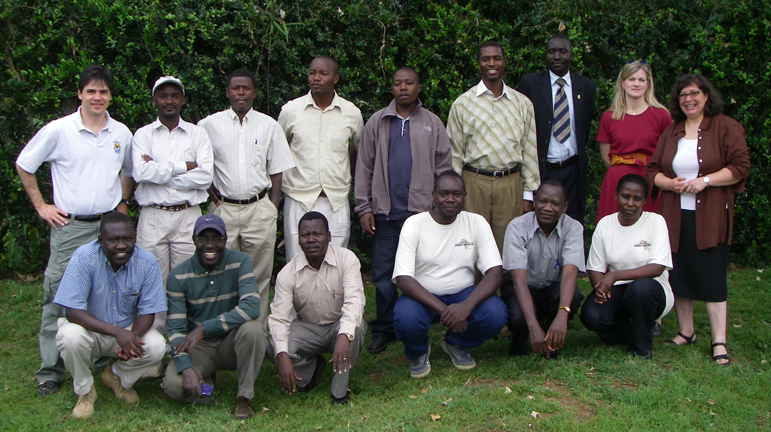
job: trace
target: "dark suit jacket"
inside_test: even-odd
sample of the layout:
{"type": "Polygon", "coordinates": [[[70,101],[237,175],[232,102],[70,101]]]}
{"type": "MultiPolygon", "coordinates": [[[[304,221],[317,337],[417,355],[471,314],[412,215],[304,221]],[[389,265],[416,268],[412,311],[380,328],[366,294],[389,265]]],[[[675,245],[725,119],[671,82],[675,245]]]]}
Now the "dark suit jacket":
{"type": "MultiPolygon", "coordinates": [[[[521,79],[516,90],[528,97],[533,102],[536,126],[539,169],[542,181],[546,169],[547,153],[552,132],[553,112],[553,99],[549,71],[548,70],[527,75],[521,79]]],[[[585,209],[587,186],[587,161],[586,148],[594,107],[596,85],[588,78],[570,71],[573,99],[572,107],[574,112],[579,172],[578,187],[581,210],[585,209]]]]}

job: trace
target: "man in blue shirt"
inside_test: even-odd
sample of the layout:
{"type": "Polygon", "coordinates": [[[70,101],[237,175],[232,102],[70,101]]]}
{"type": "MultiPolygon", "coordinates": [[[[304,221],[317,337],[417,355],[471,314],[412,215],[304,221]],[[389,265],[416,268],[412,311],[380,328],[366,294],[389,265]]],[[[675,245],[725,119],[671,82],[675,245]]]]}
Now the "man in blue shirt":
{"type": "Polygon", "coordinates": [[[162,335],[152,328],[156,312],[166,312],[166,302],[159,266],[154,256],[135,244],[135,234],[131,220],[125,214],[114,212],[103,216],[98,239],[79,247],[74,253],[66,269],[53,303],[65,308],[66,318],[60,318],[56,342],[66,368],[72,374],[74,391],[79,397],[73,412],[74,418],[88,418],[93,414],[94,404],[97,397],[90,369],[90,359],[105,356],[117,358],[101,373],[101,380],[120,400],[132,404],[138,403],[138,396],[131,386],[154,364],[161,361],[167,346],[162,335]]]}

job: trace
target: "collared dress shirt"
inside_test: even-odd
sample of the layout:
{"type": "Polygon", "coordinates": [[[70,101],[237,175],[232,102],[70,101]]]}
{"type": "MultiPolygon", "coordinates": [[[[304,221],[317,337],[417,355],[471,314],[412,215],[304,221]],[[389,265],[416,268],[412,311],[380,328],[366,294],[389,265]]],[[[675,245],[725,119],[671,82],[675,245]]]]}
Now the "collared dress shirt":
{"type": "Polygon", "coordinates": [[[213,158],[211,142],[205,129],[180,119],[177,126],[171,131],[158,120],[137,130],[134,136],[133,169],[133,177],[137,184],[135,196],[137,202],[141,207],[153,204],[168,205],[176,205],[186,203],[192,206],[205,202],[208,196],[206,189],[211,185],[212,178],[213,158]],[[186,162],[196,162],[197,167],[188,172],[186,162]],[[145,162],[141,155],[149,155],[153,160],[145,162]]]}
{"type": "Polygon", "coordinates": [[[103,322],[125,328],[135,321],[138,315],[153,314],[166,311],[166,300],[159,267],[154,256],[137,245],[134,246],[134,251],[128,262],[115,271],[103,253],[100,244],[95,240],[80,247],[74,252],[63,276],[53,302],[63,307],[87,311],[103,322]]]}
{"type": "Polygon", "coordinates": [[[296,312],[298,320],[317,325],[326,325],[340,321],[339,334],[354,335],[357,327],[361,325],[365,301],[359,260],[354,253],[344,248],[330,245],[319,270],[310,266],[304,253],[300,253],[279,272],[276,280],[275,295],[271,305],[271,314],[269,318],[269,326],[276,353],[288,352],[289,332],[292,319],[290,314],[293,308],[296,312]]]}
{"type": "Polygon", "coordinates": [[[43,162],[50,162],[54,205],[70,214],[81,215],[93,215],[112,211],[120,202],[122,195],[119,173],[127,177],[132,177],[131,150],[132,136],[130,130],[123,124],[114,120],[105,112],[107,118],[104,128],[97,134],[86,128],[82,121],[79,107],[77,112],[51,122],[45,126],[32,138],[19,155],[17,163],[21,168],[30,173],[35,173],[43,162]]]}
{"type": "Polygon", "coordinates": [[[284,131],[296,164],[294,168],[287,171],[283,177],[283,192],[300,203],[306,212],[310,210],[322,191],[326,194],[335,212],[347,204],[351,183],[351,172],[349,156],[349,146],[357,148],[362,134],[363,122],[360,110],[352,103],[340,97],[336,92],[330,106],[322,110],[317,106],[310,92],[308,94],[288,102],[282,108],[278,121],[284,131]]]}
{"type": "Polygon", "coordinates": [[[529,212],[511,221],[507,228],[503,248],[503,266],[506,271],[522,269],[527,270],[527,283],[529,287],[537,289],[546,288],[552,284],[561,280],[564,265],[575,265],[579,272],[585,272],[585,267],[583,235],[583,225],[563,213],[551,234],[547,238],[539,226],[534,212],[529,212]]]}
{"type": "Polygon", "coordinates": [[[230,108],[202,119],[198,124],[208,132],[212,145],[214,157],[213,184],[223,196],[234,199],[246,199],[254,196],[271,186],[270,175],[279,174],[295,166],[295,164],[282,129],[277,122],[270,117],[252,109],[246,114],[241,122],[235,112],[230,108]]]}
{"type": "Polygon", "coordinates": [[[567,73],[562,77],[558,76],[549,70],[551,86],[551,98],[553,107],[559,87],[555,80],[562,78],[565,81],[564,90],[568,104],[570,121],[570,135],[564,143],[559,142],[552,133],[550,139],[547,155],[547,160],[549,163],[562,162],[577,154],[576,132],[575,123],[576,125],[575,112],[573,106],[573,96],[571,74],[567,73]]]}
{"type": "Polygon", "coordinates": [[[507,170],[520,164],[525,198],[532,200],[532,192],[536,190],[540,183],[537,153],[535,118],[532,104],[528,98],[503,84],[503,91],[500,97],[494,97],[491,91],[481,82],[463,94],[453,102],[447,121],[447,133],[449,137],[452,151],[452,163],[454,171],[461,173],[465,164],[484,171],[507,170]]]}

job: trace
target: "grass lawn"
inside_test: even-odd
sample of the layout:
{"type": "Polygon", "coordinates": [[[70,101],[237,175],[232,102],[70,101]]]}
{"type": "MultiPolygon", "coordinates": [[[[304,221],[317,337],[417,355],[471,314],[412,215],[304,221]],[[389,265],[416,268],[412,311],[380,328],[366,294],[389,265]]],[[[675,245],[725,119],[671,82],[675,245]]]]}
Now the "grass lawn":
{"type": "MultiPolygon", "coordinates": [[[[439,325],[431,333],[431,375],[421,380],[410,380],[401,345],[395,342],[381,355],[362,354],[350,380],[352,395],[349,406],[331,407],[329,401],[330,367],[326,368],[316,389],[307,394],[285,395],[278,385],[276,367],[266,361],[256,384],[255,417],[246,421],[235,421],[230,414],[235,398],[235,373],[223,372],[215,387],[215,405],[205,407],[189,406],[169,400],[159,386],[161,378],[140,381],[135,387],[140,397],[139,406],[127,406],[118,400],[97,380],[98,401],[92,419],[76,422],[70,415],[76,400],[69,377],[58,394],[45,398],[37,396],[33,374],[38,365],[37,333],[42,292],[40,281],[28,283],[0,280],[0,431],[116,430],[211,431],[259,430],[316,431],[426,431],[591,430],[595,431],[704,430],[746,431],[771,430],[771,364],[771,313],[771,269],[764,274],[753,268],[730,272],[729,288],[728,338],[731,367],[716,367],[710,359],[708,322],[702,304],[697,304],[695,320],[698,342],[692,346],[673,348],[663,343],[677,331],[674,313],[664,319],[664,335],[654,341],[653,360],[645,361],[628,356],[622,347],[607,347],[574,318],[560,360],[547,362],[533,354],[517,359],[507,358],[508,341],[493,340],[472,351],[479,365],[473,371],[457,371],[438,345],[439,325]]],[[[374,289],[368,285],[367,320],[374,315],[374,289]]],[[[586,292],[589,285],[584,281],[581,288],[586,292]]]]}

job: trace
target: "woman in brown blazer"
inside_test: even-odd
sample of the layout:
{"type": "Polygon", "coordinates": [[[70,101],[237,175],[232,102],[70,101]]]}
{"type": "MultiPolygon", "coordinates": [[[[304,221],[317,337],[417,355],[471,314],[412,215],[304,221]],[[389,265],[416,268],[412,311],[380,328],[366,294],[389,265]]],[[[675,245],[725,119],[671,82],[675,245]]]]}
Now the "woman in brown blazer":
{"type": "Polygon", "coordinates": [[[743,128],[734,120],[722,114],[723,102],[714,86],[701,74],[689,74],[679,77],[670,93],[669,110],[674,122],[661,135],[646,174],[647,181],[661,191],[659,212],[667,222],[673,258],[673,269],[670,273],[670,281],[675,297],[675,308],[678,324],[678,334],[668,342],[677,345],[687,345],[696,342],[693,320],[693,300],[705,302],[711,329],[713,360],[719,365],[728,365],[730,361],[726,347],[726,316],[728,247],[731,242],[735,193],[742,191],[750,168],[750,159],[743,128]]]}

